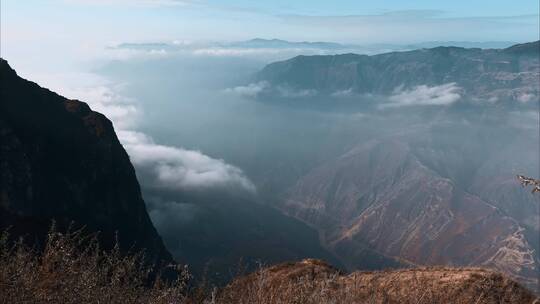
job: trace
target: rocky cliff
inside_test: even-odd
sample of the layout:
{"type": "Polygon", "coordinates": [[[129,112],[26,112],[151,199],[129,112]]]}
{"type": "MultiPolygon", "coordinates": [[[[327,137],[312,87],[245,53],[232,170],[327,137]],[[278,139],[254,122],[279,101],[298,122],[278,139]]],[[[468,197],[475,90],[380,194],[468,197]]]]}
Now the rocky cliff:
{"type": "Polygon", "coordinates": [[[54,219],[59,229],[66,229],[72,222],[77,226],[84,226],[88,232],[100,231],[100,239],[105,247],[111,247],[117,235],[121,248],[125,250],[145,250],[149,260],[167,262],[173,261],[148,216],[134,169],[126,152],[118,140],[111,122],[102,114],[92,111],[84,102],[67,99],[18,76],[5,60],[0,59],[0,229],[10,228],[12,235],[24,235],[29,239],[42,240],[54,219]]]}

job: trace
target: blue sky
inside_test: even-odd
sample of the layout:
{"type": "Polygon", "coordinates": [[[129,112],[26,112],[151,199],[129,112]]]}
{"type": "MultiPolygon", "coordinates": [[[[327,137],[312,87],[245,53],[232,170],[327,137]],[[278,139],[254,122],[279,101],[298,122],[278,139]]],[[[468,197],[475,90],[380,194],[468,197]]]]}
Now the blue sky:
{"type": "Polygon", "coordinates": [[[324,40],[344,42],[367,43],[391,42],[404,43],[433,40],[444,41],[452,40],[483,41],[493,40],[522,41],[538,39],[538,22],[539,0],[503,1],[499,0],[451,1],[415,0],[406,1],[400,0],[359,1],[349,0],[333,1],[311,0],[275,0],[269,1],[233,0],[27,0],[2,0],[2,32],[6,39],[39,34],[40,39],[54,38],[60,36],[99,41],[172,39],[209,40],[230,40],[256,37],[298,40],[324,40]]]}
{"type": "Polygon", "coordinates": [[[293,1],[287,0],[259,1],[247,0],[225,1],[215,1],[208,1],[213,4],[217,4],[226,2],[231,6],[256,9],[273,14],[287,13],[292,14],[329,15],[351,15],[378,14],[390,11],[415,10],[437,10],[442,11],[454,16],[490,16],[523,15],[530,14],[538,11],[538,1],[519,1],[519,5],[515,5],[516,1],[503,1],[499,0],[487,1],[483,0],[467,1],[463,0],[449,1],[417,0],[406,1],[402,0],[383,0],[375,1],[341,0],[336,1],[310,0],[293,1]]]}
{"type": "MultiPolygon", "coordinates": [[[[390,0],[369,1],[339,0],[330,1],[314,0],[275,0],[269,1],[253,0],[25,0],[1,0],[1,55],[9,60],[35,68],[46,63],[41,58],[56,56],[60,59],[71,57],[80,60],[90,57],[107,46],[125,42],[142,42],[184,40],[189,41],[225,41],[257,38],[276,38],[299,41],[329,41],[362,44],[386,43],[405,44],[430,41],[502,41],[525,42],[539,39],[539,0],[503,1],[499,0],[451,1],[415,0],[404,1],[390,0]]],[[[72,61],[60,60],[54,68],[63,68],[58,66],[72,61]]]]}

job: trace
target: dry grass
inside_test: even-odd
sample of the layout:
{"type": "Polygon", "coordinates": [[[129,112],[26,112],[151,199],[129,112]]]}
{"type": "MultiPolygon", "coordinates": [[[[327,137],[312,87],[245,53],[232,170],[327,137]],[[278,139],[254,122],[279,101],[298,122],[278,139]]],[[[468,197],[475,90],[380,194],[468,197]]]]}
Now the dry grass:
{"type": "Polygon", "coordinates": [[[540,193],[540,180],[539,180],[521,175],[517,175],[517,178],[522,186],[525,187],[532,186],[532,190],[531,191],[532,193],[536,193],[536,192],[540,193]]]}
{"type": "Polygon", "coordinates": [[[262,269],[249,275],[240,277],[228,286],[219,290],[202,286],[187,288],[189,276],[185,268],[178,269],[179,279],[171,283],[164,282],[153,268],[146,266],[142,254],[122,255],[117,247],[109,252],[101,250],[95,237],[84,237],[80,231],[64,234],[57,233],[52,228],[44,250],[39,251],[25,245],[22,241],[8,246],[6,233],[0,238],[0,303],[80,303],[217,304],[278,304],[403,303],[431,304],[436,303],[532,303],[535,299],[530,293],[511,280],[490,271],[479,269],[428,268],[382,272],[361,272],[345,275],[321,261],[307,260],[296,263],[288,263],[262,269]]]}
{"type": "Polygon", "coordinates": [[[146,265],[142,254],[122,255],[117,247],[109,251],[100,250],[96,237],[84,237],[81,231],[61,234],[51,229],[43,252],[29,247],[22,241],[9,245],[7,232],[3,234],[0,240],[0,303],[12,304],[25,303],[75,303],[156,303],[185,303],[187,271],[179,270],[179,279],[172,283],[166,283],[159,279],[151,280],[156,275],[154,269],[146,265]]]}
{"type": "Polygon", "coordinates": [[[320,261],[314,260],[307,260],[297,263],[289,263],[268,268],[238,280],[223,290],[220,296],[221,303],[298,304],[307,304],[356,303],[360,304],[407,303],[413,304],[444,303],[468,304],[515,303],[526,304],[538,301],[532,294],[510,279],[491,271],[477,268],[426,268],[379,272],[361,272],[345,275],[320,261]]]}

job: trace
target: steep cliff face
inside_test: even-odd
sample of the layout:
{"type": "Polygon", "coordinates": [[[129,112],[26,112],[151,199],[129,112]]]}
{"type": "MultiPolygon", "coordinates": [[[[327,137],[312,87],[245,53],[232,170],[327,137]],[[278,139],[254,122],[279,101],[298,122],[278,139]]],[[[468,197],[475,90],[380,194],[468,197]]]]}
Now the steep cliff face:
{"type": "Polygon", "coordinates": [[[111,122],[104,115],[92,111],[83,101],[69,100],[18,76],[5,60],[0,59],[0,228],[10,227],[13,234],[41,240],[54,219],[61,230],[72,222],[85,227],[89,231],[100,231],[100,237],[105,247],[112,246],[117,232],[121,247],[126,250],[131,249],[137,250],[144,249],[151,260],[166,262],[173,261],[151,222],[146,210],[134,169],[126,152],[118,140],[111,122]]]}

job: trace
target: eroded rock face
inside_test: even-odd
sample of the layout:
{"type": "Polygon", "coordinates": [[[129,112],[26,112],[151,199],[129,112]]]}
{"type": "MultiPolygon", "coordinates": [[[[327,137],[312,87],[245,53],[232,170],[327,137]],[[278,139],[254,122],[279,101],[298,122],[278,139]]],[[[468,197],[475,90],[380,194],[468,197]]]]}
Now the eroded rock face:
{"type": "Polygon", "coordinates": [[[18,77],[5,60],[0,59],[0,225],[3,230],[10,226],[13,234],[41,240],[47,232],[52,220],[56,221],[59,228],[64,230],[72,221],[78,226],[85,226],[89,232],[100,231],[102,241],[105,247],[113,245],[117,231],[120,244],[123,249],[145,250],[150,260],[168,262],[172,260],[151,222],[146,210],[134,169],[127,154],[118,140],[111,122],[103,115],[93,111],[83,102],[64,98],[31,82],[18,77]]]}
{"type": "Polygon", "coordinates": [[[485,200],[454,183],[452,179],[446,178],[424,164],[406,142],[389,139],[377,140],[362,144],[337,159],[326,163],[307,174],[290,190],[288,197],[280,207],[285,212],[304,221],[319,230],[326,245],[351,269],[361,268],[360,262],[366,251],[372,251],[408,264],[425,265],[490,266],[532,285],[536,282],[538,262],[533,248],[525,236],[525,229],[518,221],[485,200]]]}
{"type": "Polygon", "coordinates": [[[270,267],[236,280],[226,288],[218,298],[227,303],[383,303],[431,303],[533,303],[536,297],[513,281],[495,272],[478,268],[419,268],[394,271],[376,272],[356,272],[346,275],[325,263],[317,260],[306,260],[296,263],[289,263],[270,267]]]}

